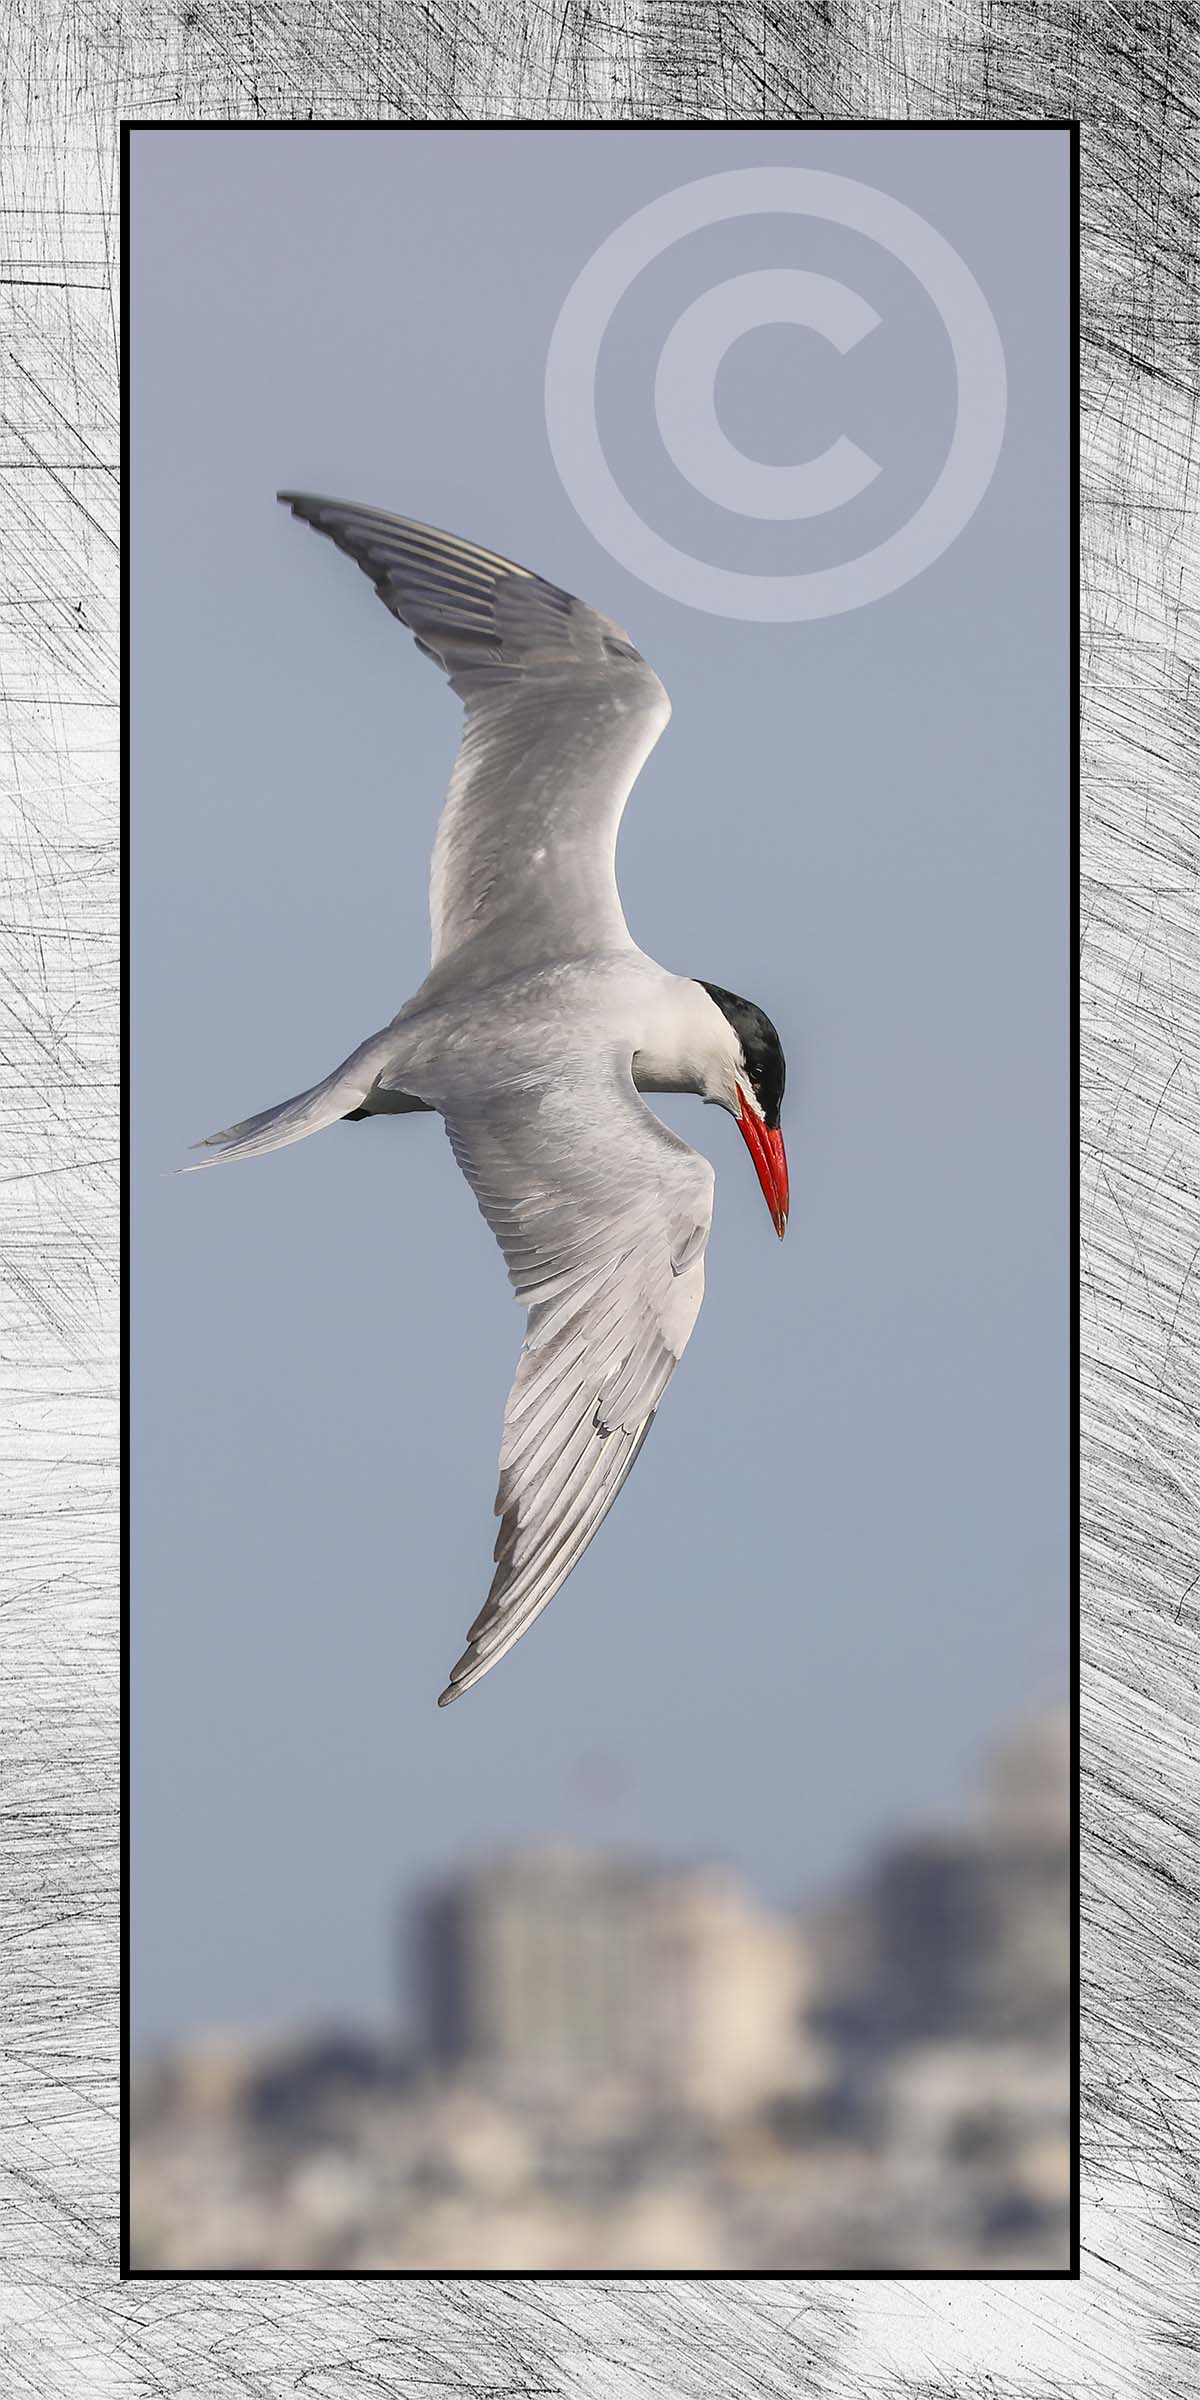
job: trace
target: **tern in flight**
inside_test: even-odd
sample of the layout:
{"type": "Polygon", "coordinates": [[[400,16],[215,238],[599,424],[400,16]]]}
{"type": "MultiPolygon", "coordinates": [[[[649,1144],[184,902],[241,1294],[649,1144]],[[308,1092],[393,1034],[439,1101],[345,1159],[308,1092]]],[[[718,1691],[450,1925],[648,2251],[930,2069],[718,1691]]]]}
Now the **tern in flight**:
{"type": "Polygon", "coordinates": [[[284,491],[281,501],[355,560],[465,705],[465,726],[437,832],[431,868],[432,969],[396,1017],[310,1090],[207,1138],[211,1164],[263,1154],[338,1121],[429,1110],[442,1114],[455,1157],[499,1243],[528,1322],[502,1435],[494,1580],[439,1705],[474,1685],[529,1627],[575,1566],[626,1481],[701,1306],[714,1170],[643,1103],[640,1093],[687,1092],[729,1111],[745,1139],[778,1235],[785,1232],[790,1188],[779,1118],[786,1070],[778,1035],[762,1009],[716,984],[667,972],[632,941],[614,876],[617,832],[631,786],[671,715],[665,688],[619,626],[537,575],[480,547],[413,521],[333,500],[284,491]]]}

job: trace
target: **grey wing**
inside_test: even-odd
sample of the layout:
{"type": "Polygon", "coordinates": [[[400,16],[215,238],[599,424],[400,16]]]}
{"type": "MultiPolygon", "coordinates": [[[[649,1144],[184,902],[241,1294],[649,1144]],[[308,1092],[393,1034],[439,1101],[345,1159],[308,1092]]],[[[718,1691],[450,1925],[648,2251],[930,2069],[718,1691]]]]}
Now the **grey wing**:
{"type": "Polygon", "coordinates": [[[530,966],[630,941],[615,882],[615,848],[620,819],[637,774],[670,716],[670,705],[661,683],[618,626],[528,570],[436,529],[354,504],[283,491],[278,496],[297,516],[331,538],[370,576],[381,599],[444,670],[466,707],[464,732],[437,833],[430,879],[433,965],[472,942],[498,933],[509,967],[530,966]]]}
{"type": "Polygon", "coordinates": [[[627,1062],[598,1064],[593,1075],[497,1095],[478,1117],[446,1120],[453,1150],[504,1253],[514,1289],[529,1311],[526,1337],[506,1409],[496,1507],[500,1520],[493,1583],[439,1703],[443,1706],[480,1679],[515,1642],[560,1588],[612,1506],[638,1454],[663,1393],[690,1336],[704,1292],[703,1258],[712,1216],[713,1169],[647,1110],[634,1089],[627,1062]]]}

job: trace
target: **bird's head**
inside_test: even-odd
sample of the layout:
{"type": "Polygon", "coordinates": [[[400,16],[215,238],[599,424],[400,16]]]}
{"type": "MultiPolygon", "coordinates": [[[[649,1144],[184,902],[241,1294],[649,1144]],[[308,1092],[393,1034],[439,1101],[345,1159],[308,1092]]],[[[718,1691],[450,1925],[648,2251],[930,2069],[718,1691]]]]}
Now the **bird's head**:
{"type": "Polygon", "coordinates": [[[786,1232],[789,1201],[788,1169],[780,1122],[786,1072],[782,1048],[774,1025],[758,1005],[702,979],[697,979],[719,1015],[720,1025],[714,1024],[711,1055],[705,1066],[704,1102],[723,1106],[734,1116],[749,1150],[779,1238],[786,1232]]]}

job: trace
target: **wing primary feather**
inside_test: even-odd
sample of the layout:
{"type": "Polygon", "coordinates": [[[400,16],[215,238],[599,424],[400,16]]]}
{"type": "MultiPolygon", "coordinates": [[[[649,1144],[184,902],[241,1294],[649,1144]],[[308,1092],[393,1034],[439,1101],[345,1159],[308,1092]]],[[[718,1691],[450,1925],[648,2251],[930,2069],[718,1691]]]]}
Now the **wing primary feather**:
{"type": "Polygon", "coordinates": [[[492,933],[502,918],[510,962],[528,966],[630,944],[615,880],[615,841],[622,811],[639,770],[669,718],[669,702],[658,679],[618,626],[552,583],[511,560],[426,524],[332,498],[286,490],[278,496],[298,520],[327,537],[367,575],[381,601],[443,671],[466,708],[463,736],[433,850],[430,889],[434,963],[492,933]]]}
{"type": "Polygon", "coordinates": [[[498,1526],[491,1585],[441,1699],[444,1705],[475,1683],[510,1648],[562,1586],[622,1488],[693,1327],[702,1297],[713,1182],[711,1168],[653,1116],[633,1089],[629,1059],[617,1071],[557,1080],[550,1096],[539,1086],[448,1127],[454,1153],[505,1250],[514,1286],[529,1308],[525,1342],[506,1409],[496,1506],[498,1526]],[[560,1185],[554,1179],[553,1160],[569,1162],[560,1185]]]}
{"type": "Polygon", "coordinates": [[[476,1622],[482,1633],[469,1635],[468,1646],[452,1669],[449,1683],[439,1698],[439,1707],[448,1705],[481,1679],[515,1643],[556,1594],[611,1507],[637,1459],[653,1420],[653,1411],[633,1436],[621,1436],[622,1452],[616,1472],[592,1496],[589,1508],[565,1533],[543,1575],[531,1585],[516,1604],[499,1617],[491,1637],[485,1628],[486,1608],[476,1622]]]}

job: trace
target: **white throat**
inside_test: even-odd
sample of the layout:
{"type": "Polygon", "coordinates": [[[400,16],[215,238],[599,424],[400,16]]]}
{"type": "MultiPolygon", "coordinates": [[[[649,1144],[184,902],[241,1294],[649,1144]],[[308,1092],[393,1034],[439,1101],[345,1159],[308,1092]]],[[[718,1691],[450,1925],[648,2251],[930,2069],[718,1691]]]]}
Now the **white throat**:
{"type": "Polygon", "coordinates": [[[633,1064],[635,1087],[644,1092],[691,1092],[738,1113],[740,1092],[750,1098],[739,1039],[723,1012],[699,983],[687,977],[666,977],[645,1020],[633,1064]]]}

